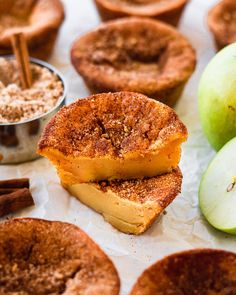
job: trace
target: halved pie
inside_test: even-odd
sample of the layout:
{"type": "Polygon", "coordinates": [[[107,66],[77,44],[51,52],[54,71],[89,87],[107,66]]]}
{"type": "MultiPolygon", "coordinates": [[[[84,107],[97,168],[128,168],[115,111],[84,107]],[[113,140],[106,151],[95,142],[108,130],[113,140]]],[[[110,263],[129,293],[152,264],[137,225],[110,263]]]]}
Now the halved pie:
{"type": "Polygon", "coordinates": [[[187,138],[187,130],[173,109],[161,103],[140,94],[128,92],[119,92],[94,95],[84,99],[79,99],[74,103],[61,109],[45,128],[38,146],[38,153],[48,158],[55,166],[63,184],[68,185],[114,179],[131,179],[151,177],[170,172],[178,166],[181,154],[181,145],[187,138]]]}
{"type": "Polygon", "coordinates": [[[80,183],[65,187],[70,193],[86,205],[98,212],[102,214],[106,221],[107,221],[120,231],[125,233],[138,235],[146,231],[161,214],[164,210],[175,198],[181,192],[182,177],[181,170],[178,168],[173,171],[163,175],[145,179],[122,180],[104,181],[97,183],[80,183]]]}

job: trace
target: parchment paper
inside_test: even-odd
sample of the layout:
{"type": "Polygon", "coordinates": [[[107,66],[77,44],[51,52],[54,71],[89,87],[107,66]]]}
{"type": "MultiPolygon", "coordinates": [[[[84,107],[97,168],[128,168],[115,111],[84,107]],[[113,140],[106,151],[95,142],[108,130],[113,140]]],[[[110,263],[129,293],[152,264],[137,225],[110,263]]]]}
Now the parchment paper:
{"type": "MultiPolygon", "coordinates": [[[[136,237],[120,233],[103,220],[102,216],[94,212],[75,199],[69,196],[67,192],[62,189],[55,171],[46,159],[42,159],[32,162],[16,166],[0,166],[0,179],[19,177],[30,177],[32,181],[32,191],[37,207],[24,210],[14,216],[22,217],[26,216],[71,222],[79,226],[94,239],[111,258],[119,271],[122,285],[121,295],[127,295],[137,278],[146,267],[168,254],[185,249],[204,247],[221,248],[236,251],[236,238],[219,232],[210,227],[201,215],[198,208],[198,188],[201,176],[203,172],[214,155],[213,151],[202,134],[197,109],[197,88],[200,75],[203,69],[214,53],[214,46],[206,25],[206,12],[218,1],[212,0],[192,0],[185,11],[180,28],[181,32],[187,36],[197,51],[198,59],[198,65],[194,75],[188,84],[176,110],[189,129],[189,140],[183,147],[183,153],[181,167],[184,177],[182,193],[167,209],[167,215],[161,217],[144,235],[136,237]]],[[[69,88],[68,103],[74,100],[89,95],[81,79],[70,64],[69,49],[74,39],[89,30],[95,28],[100,22],[92,0],[64,0],[66,11],[66,20],[61,31],[53,56],[50,62],[60,70],[66,76],[69,88]]]]}

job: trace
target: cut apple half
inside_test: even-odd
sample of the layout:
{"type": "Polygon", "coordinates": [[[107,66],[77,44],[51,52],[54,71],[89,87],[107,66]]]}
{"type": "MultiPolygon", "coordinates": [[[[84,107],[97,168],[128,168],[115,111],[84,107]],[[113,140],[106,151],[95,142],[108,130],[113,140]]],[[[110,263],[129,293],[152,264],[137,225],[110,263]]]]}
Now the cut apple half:
{"type": "Polygon", "coordinates": [[[234,138],[223,147],[211,162],[204,175],[201,182],[199,192],[199,204],[203,214],[211,225],[216,228],[227,233],[236,234],[236,151],[236,138],[234,138]]]}

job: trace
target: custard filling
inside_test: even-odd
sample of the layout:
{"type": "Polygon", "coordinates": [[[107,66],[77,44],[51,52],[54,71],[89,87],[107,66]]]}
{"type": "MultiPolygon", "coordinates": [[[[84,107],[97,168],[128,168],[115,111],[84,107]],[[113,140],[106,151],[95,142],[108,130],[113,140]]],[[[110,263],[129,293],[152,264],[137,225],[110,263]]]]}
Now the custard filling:
{"type": "Polygon", "coordinates": [[[49,149],[44,150],[43,154],[47,156],[56,167],[61,180],[66,185],[72,185],[78,183],[92,182],[104,180],[123,179],[132,179],[157,176],[166,173],[170,172],[177,167],[181,156],[180,140],[176,140],[164,148],[159,150],[159,152],[152,152],[148,153],[144,156],[133,152],[128,155],[125,159],[120,158],[102,157],[98,157],[92,158],[65,156],[57,150],[49,149]]]}
{"type": "Polygon", "coordinates": [[[136,202],[120,197],[119,194],[114,192],[110,190],[104,191],[98,188],[95,184],[82,183],[69,186],[64,185],[68,192],[77,198],[83,203],[98,212],[102,214],[106,220],[116,228],[124,233],[141,234],[163,210],[158,204],[152,201],[147,201],[144,203],[136,202]]]}

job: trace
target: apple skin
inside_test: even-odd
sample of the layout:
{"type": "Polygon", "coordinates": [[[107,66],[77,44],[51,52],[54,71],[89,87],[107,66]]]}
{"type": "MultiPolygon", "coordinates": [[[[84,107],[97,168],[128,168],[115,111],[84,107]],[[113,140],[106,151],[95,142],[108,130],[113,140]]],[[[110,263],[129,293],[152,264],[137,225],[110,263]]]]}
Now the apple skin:
{"type": "Polygon", "coordinates": [[[218,151],[222,147],[231,139],[236,136],[236,43],[233,43],[222,50],[210,61],[202,75],[199,86],[199,96],[198,102],[201,122],[203,130],[208,140],[214,149],[218,151]]]}
{"type": "Polygon", "coordinates": [[[209,165],[201,180],[199,191],[199,206],[203,214],[209,223],[218,230],[231,234],[236,234],[236,185],[232,185],[232,180],[236,181],[236,138],[233,138],[218,152],[209,165]]]}

